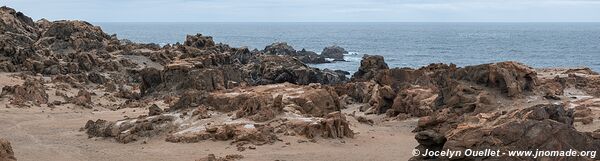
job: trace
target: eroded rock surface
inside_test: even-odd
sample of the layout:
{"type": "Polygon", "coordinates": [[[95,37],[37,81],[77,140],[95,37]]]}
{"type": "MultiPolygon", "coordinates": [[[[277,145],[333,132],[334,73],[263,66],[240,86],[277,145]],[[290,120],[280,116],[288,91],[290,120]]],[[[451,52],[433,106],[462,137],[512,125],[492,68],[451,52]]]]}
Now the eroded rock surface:
{"type": "Polygon", "coordinates": [[[14,157],[14,153],[11,145],[10,142],[2,138],[0,138],[0,160],[3,161],[14,161],[18,160],[14,157]]]}
{"type": "MultiPolygon", "coordinates": [[[[462,118],[447,118],[447,120],[435,119],[445,124],[454,124],[455,128],[450,129],[436,128],[428,123],[421,123],[419,127],[424,127],[429,130],[424,130],[419,132],[416,137],[420,144],[417,148],[423,150],[430,149],[446,150],[444,149],[458,150],[475,149],[479,150],[490,149],[499,150],[503,152],[511,150],[533,150],[542,149],[551,151],[556,150],[567,150],[571,149],[580,151],[585,150],[596,150],[600,149],[600,139],[592,137],[592,133],[579,132],[573,126],[573,115],[572,111],[565,110],[564,106],[556,105],[537,105],[529,108],[515,110],[508,112],[498,112],[466,116],[462,118]],[[462,121],[452,121],[452,119],[457,119],[462,121]]],[[[480,157],[464,157],[454,158],[455,159],[482,160],[494,160],[496,159],[507,160],[512,158],[508,156],[492,158],[480,157]]],[[[540,159],[581,160],[592,160],[588,157],[540,157],[540,159]]],[[[414,160],[429,159],[435,159],[437,158],[419,157],[415,157],[414,160]]],[[[436,159],[447,160],[450,158],[444,157],[440,157],[436,159]]],[[[427,121],[422,122],[438,122],[433,120],[427,121]]]]}

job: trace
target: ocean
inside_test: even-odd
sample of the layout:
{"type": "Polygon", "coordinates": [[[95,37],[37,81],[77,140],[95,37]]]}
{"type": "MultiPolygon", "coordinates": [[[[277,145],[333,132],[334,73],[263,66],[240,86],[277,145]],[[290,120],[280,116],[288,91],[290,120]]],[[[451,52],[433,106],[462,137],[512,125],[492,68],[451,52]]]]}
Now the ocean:
{"type": "Polygon", "coordinates": [[[338,62],[327,64],[316,64],[311,66],[322,68],[337,69],[353,72],[357,70],[363,54],[383,55],[386,61],[390,67],[409,67],[416,68],[433,63],[453,63],[461,66],[504,61],[518,61],[533,67],[589,67],[596,71],[600,72],[600,23],[241,23],[120,23],[93,23],[102,27],[105,32],[116,35],[121,39],[128,39],[135,42],[165,44],[169,43],[184,42],[186,34],[192,35],[197,33],[212,36],[216,42],[224,43],[236,47],[246,46],[251,49],[255,48],[262,50],[265,46],[275,42],[286,42],[291,45],[297,50],[306,49],[320,53],[325,46],[339,45],[351,53],[346,56],[346,62],[338,62]]]}

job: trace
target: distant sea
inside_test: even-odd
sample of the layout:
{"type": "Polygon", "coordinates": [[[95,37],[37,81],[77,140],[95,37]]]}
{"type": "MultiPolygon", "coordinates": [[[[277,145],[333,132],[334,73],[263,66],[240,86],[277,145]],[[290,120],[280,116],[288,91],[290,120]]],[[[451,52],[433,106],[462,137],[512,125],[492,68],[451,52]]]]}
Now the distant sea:
{"type": "Polygon", "coordinates": [[[390,67],[411,67],[416,68],[433,63],[453,63],[461,66],[504,61],[519,61],[533,67],[579,67],[586,66],[600,72],[600,23],[96,23],[107,33],[116,34],[121,39],[128,39],[135,42],[165,44],[170,43],[183,42],[186,35],[200,33],[214,37],[215,41],[238,47],[246,46],[251,49],[255,48],[262,50],[265,46],[275,42],[287,42],[297,50],[306,49],[320,53],[324,47],[334,45],[340,46],[351,52],[346,58],[347,62],[313,65],[314,67],[345,70],[355,72],[360,64],[362,54],[372,54],[383,55],[390,67]]]}

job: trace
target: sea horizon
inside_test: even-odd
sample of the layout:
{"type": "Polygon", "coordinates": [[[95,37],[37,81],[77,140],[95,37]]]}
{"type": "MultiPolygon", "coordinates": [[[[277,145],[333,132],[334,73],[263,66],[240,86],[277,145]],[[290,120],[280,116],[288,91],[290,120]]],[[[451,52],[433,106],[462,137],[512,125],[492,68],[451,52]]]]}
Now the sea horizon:
{"type": "Polygon", "coordinates": [[[319,53],[327,46],[337,45],[347,49],[351,54],[346,56],[348,61],[323,64],[310,65],[316,67],[355,72],[363,55],[383,55],[391,67],[407,67],[416,68],[433,63],[452,63],[461,66],[508,61],[518,61],[537,68],[552,67],[589,67],[596,71],[600,71],[600,64],[592,60],[600,60],[600,48],[595,44],[600,44],[600,29],[600,22],[98,22],[93,24],[99,26],[108,33],[117,35],[118,39],[126,39],[139,43],[155,43],[160,45],[173,44],[184,41],[186,35],[202,34],[206,36],[212,36],[215,42],[227,44],[233,47],[246,47],[260,50],[274,42],[287,42],[298,51],[304,49],[319,53]]]}

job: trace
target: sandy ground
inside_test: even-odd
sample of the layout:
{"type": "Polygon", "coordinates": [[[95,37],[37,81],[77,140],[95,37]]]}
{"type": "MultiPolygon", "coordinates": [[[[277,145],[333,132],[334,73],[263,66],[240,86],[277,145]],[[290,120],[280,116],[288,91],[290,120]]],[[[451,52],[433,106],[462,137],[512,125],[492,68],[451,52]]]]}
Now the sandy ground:
{"type": "Polygon", "coordinates": [[[11,141],[18,161],[83,161],[87,160],[126,161],[148,161],[171,160],[192,161],[206,156],[212,153],[218,156],[224,156],[230,154],[240,154],[244,156],[244,160],[378,160],[407,160],[411,157],[410,152],[417,144],[411,131],[416,123],[416,119],[401,121],[390,121],[379,125],[371,126],[359,123],[352,118],[348,117],[352,124],[352,129],[359,133],[354,139],[334,140],[319,139],[316,144],[311,142],[298,143],[298,140],[307,140],[302,137],[288,136],[282,137],[283,141],[270,145],[259,146],[254,150],[237,151],[236,147],[226,142],[207,141],[187,144],[165,142],[163,138],[153,138],[146,141],[140,141],[127,144],[118,143],[111,139],[89,138],[81,129],[89,119],[98,119],[115,120],[122,119],[125,115],[132,117],[145,113],[144,109],[126,109],[115,111],[94,111],[87,109],[77,109],[57,108],[53,110],[41,107],[22,109],[0,107],[0,136],[11,141]],[[290,145],[286,145],[289,141],[290,145]]]}

